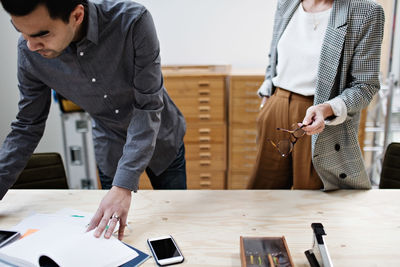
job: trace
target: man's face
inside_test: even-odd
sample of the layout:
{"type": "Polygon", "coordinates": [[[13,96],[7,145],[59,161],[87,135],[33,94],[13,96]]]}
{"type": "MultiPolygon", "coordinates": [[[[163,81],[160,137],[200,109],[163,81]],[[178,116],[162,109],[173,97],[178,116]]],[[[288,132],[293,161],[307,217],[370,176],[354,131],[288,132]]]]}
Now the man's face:
{"type": "Polygon", "coordinates": [[[51,18],[47,9],[44,5],[39,5],[36,9],[29,14],[24,16],[11,16],[12,23],[17,31],[21,32],[25,40],[27,41],[27,45],[30,50],[38,53],[46,58],[54,58],[60,55],[64,50],[74,39],[81,24],[81,20],[76,20],[76,9],[72,12],[68,23],[66,23],[60,19],[53,19],[51,18]]]}

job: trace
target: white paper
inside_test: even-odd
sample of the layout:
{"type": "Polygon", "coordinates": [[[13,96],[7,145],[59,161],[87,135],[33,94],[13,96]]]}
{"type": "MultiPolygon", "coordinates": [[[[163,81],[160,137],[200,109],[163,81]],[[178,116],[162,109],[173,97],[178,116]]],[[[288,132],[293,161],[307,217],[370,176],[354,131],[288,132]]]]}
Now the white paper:
{"type": "MultiPolygon", "coordinates": [[[[87,215],[71,216],[71,212],[67,210],[63,210],[55,214],[36,214],[29,217],[22,221],[12,229],[20,231],[22,235],[27,229],[36,229],[38,231],[0,249],[0,258],[18,265],[31,266],[39,266],[39,258],[44,255],[49,257],[59,265],[64,267],[75,266],[118,266],[134,258],[139,255],[134,251],[112,236],[109,240],[102,237],[96,239],[93,235],[93,230],[86,233],[86,226],[92,217],[87,215]],[[18,262],[16,259],[24,260],[18,262]]],[[[72,215],[83,214],[74,211],[72,215]]]]}

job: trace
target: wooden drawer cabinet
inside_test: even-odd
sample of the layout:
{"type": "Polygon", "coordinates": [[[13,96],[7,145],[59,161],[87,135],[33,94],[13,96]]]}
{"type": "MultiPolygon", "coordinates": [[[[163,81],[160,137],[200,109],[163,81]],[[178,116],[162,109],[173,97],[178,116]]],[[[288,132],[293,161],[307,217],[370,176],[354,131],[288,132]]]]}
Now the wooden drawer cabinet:
{"type": "Polygon", "coordinates": [[[246,189],[250,178],[250,172],[243,172],[235,171],[231,171],[230,174],[228,182],[228,188],[231,189],[246,189]]]}
{"type": "MultiPolygon", "coordinates": [[[[227,83],[228,75],[230,70],[229,66],[163,66],[164,85],[169,95],[185,117],[187,125],[187,131],[184,139],[186,151],[186,158],[187,180],[188,189],[226,189],[227,152],[227,117],[226,113],[227,87],[227,83]]],[[[147,179],[141,179],[140,188],[151,188],[150,184],[147,179]]]]}
{"type": "Polygon", "coordinates": [[[259,107],[261,102],[259,98],[257,96],[252,99],[244,99],[240,98],[232,99],[231,104],[233,106],[230,121],[230,123],[239,123],[244,124],[251,123],[255,123],[259,112],[259,107]]]}
{"type": "Polygon", "coordinates": [[[187,184],[189,189],[221,189],[226,188],[225,181],[225,171],[191,171],[187,178],[187,184]]]}
{"type": "Polygon", "coordinates": [[[229,164],[228,183],[227,185],[229,189],[245,189],[256,161],[257,153],[256,140],[257,136],[256,121],[259,111],[260,99],[256,93],[264,80],[264,74],[258,75],[231,75],[229,97],[229,164]]]}
{"type": "Polygon", "coordinates": [[[188,124],[186,134],[184,139],[186,144],[197,144],[214,143],[212,144],[219,143],[226,143],[226,128],[225,124],[216,124],[198,125],[188,124]]]}
{"type": "Polygon", "coordinates": [[[232,83],[230,92],[232,99],[240,99],[247,98],[254,99],[255,96],[257,96],[257,91],[263,82],[264,80],[264,75],[263,77],[247,76],[243,76],[239,77],[239,76],[232,75],[231,78],[232,83]]]}
{"type": "Polygon", "coordinates": [[[219,98],[225,96],[224,91],[220,89],[225,87],[225,77],[213,77],[189,76],[184,75],[176,77],[167,77],[164,81],[164,85],[172,99],[179,98],[188,98],[186,99],[202,97],[219,98]]]}
{"type": "MultiPolygon", "coordinates": [[[[226,178],[225,171],[195,171],[191,170],[190,173],[188,170],[187,181],[187,189],[222,189],[226,188],[226,178]]],[[[140,178],[139,190],[152,189],[151,183],[146,173],[143,173],[140,178]]]]}
{"type": "Polygon", "coordinates": [[[190,77],[185,76],[177,77],[165,77],[165,86],[169,94],[177,106],[179,107],[188,123],[206,123],[225,122],[226,118],[225,111],[225,83],[226,77],[206,77],[202,76],[198,77],[190,77]]]}
{"type": "Polygon", "coordinates": [[[139,190],[148,189],[152,189],[152,186],[150,181],[146,173],[144,172],[140,177],[139,186],[139,190]]]}

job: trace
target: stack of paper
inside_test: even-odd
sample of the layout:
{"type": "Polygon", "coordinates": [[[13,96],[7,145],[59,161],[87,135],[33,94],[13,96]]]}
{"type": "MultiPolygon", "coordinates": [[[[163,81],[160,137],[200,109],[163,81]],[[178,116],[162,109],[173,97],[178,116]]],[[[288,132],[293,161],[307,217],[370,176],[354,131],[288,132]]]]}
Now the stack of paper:
{"type": "Polygon", "coordinates": [[[109,239],[102,238],[95,238],[92,231],[86,233],[86,228],[92,216],[86,213],[70,210],[63,210],[54,214],[35,214],[25,219],[12,229],[20,232],[22,236],[21,239],[0,249],[0,260],[18,266],[40,266],[44,262],[53,262],[60,266],[66,267],[87,266],[118,266],[126,263],[134,259],[140,255],[137,252],[120,241],[113,236],[109,239]]]}

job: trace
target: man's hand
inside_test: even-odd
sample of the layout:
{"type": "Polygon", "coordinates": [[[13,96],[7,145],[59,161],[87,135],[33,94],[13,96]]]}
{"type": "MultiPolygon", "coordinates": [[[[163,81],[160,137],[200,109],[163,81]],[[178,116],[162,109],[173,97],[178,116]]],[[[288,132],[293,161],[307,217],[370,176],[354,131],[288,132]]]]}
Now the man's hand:
{"type": "Polygon", "coordinates": [[[333,111],[330,105],[328,104],[320,104],[318,105],[309,107],[306,112],[306,115],[303,120],[302,125],[308,125],[302,128],[306,133],[308,135],[318,134],[319,133],[323,131],[325,127],[325,119],[333,115],[333,111]]]}
{"type": "Polygon", "coordinates": [[[119,221],[120,225],[119,226],[118,239],[122,240],[129,210],[131,202],[131,191],[127,189],[115,186],[113,186],[108,193],[104,196],[96,213],[92,219],[88,227],[87,231],[89,231],[97,227],[97,228],[94,234],[95,237],[100,237],[104,230],[106,230],[104,237],[109,239],[114,230],[118,221],[119,221]]]}

